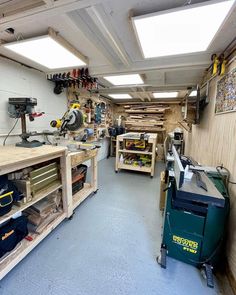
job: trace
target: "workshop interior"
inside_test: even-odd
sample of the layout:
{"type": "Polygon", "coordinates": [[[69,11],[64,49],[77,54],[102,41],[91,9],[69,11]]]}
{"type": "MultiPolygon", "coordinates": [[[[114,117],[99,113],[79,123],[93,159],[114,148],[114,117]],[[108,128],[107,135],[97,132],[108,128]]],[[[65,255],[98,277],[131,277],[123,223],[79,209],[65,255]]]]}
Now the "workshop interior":
{"type": "Polygon", "coordinates": [[[0,0],[0,268],[0,295],[38,295],[43,294],[74,295],[188,295],[231,295],[236,294],[236,44],[236,0],[119,0],[0,0]]]}

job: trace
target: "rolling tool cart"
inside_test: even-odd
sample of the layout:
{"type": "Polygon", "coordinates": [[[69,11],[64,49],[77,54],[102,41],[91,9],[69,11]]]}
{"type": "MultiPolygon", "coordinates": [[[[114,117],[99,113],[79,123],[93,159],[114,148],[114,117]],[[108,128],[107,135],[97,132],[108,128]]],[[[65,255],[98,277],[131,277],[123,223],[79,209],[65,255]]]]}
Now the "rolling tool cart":
{"type": "Polygon", "coordinates": [[[173,152],[175,158],[174,167],[174,173],[170,172],[168,178],[168,186],[165,209],[164,218],[163,236],[160,255],[157,259],[158,263],[164,268],[166,268],[166,255],[176,259],[195,266],[201,269],[209,287],[214,287],[213,276],[212,272],[214,267],[216,267],[220,260],[223,246],[227,219],[229,212],[229,197],[221,175],[216,170],[207,168],[204,172],[204,167],[199,166],[192,167],[194,172],[191,179],[184,179],[184,168],[180,159],[174,147],[173,152]]]}

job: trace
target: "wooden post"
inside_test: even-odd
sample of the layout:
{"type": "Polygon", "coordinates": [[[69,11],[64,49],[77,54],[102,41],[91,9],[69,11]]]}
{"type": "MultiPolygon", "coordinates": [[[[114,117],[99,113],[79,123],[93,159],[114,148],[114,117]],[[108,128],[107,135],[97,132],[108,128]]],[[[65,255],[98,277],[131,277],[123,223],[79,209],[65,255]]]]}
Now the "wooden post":
{"type": "Polygon", "coordinates": [[[95,156],[91,159],[92,178],[91,182],[91,184],[93,188],[93,191],[96,192],[98,188],[97,173],[97,155],[95,156]]]}
{"type": "Polygon", "coordinates": [[[118,168],[119,156],[120,142],[120,136],[117,136],[116,143],[116,164],[115,168],[116,172],[118,172],[118,168]]]}
{"type": "Polygon", "coordinates": [[[157,138],[154,138],[152,144],[152,156],[151,171],[151,175],[153,178],[155,169],[156,151],[156,146],[157,138]]]}
{"type": "Polygon", "coordinates": [[[72,189],[72,180],[71,169],[71,165],[70,160],[71,162],[71,157],[65,154],[65,155],[60,158],[61,164],[61,170],[62,186],[63,190],[62,191],[63,204],[63,208],[66,214],[67,218],[69,218],[73,213],[73,208],[72,189]]]}

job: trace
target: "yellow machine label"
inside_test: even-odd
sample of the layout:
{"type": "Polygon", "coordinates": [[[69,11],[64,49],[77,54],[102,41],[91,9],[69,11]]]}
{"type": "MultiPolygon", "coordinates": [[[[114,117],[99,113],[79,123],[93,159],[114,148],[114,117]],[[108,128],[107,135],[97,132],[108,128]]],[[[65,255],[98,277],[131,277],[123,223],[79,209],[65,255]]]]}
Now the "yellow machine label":
{"type": "Polygon", "coordinates": [[[14,230],[12,230],[9,232],[4,234],[6,235],[2,236],[2,241],[3,241],[8,238],[8,237],[14,233],[14,230]]]}
{"type": "Polygon", "coordinates": [[[184,238],[174,235],[172,237],[172,241],[177,244],[181,246],[183,250],[189,252],[193,254],[197,254],[198,246],[199,246],[198,242],[194,241],[184,238]]]}

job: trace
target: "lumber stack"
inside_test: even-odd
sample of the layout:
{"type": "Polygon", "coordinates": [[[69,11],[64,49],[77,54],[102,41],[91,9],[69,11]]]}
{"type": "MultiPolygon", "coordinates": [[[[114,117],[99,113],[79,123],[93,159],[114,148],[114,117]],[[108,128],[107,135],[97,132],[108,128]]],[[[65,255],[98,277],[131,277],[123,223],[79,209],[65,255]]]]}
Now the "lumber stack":
{"type": "Polygon", "coordinates": [[[160,105],[152,104],[154,105],[146,104],[148,105],[142,104],[144,105],[126,105],[124,106],[125,112],[128,115],[126,119],[125,125],[127,130],[132,131],[145,131],[160,132],[165,131],[164,125],[165,117],[165,112],[170,109],[169,106],[160,105]]]}
{"type": "Polygon", "coordinates": [[[28,226],[30,231],[35,233],[37,234],[41,234],[50,223],[54,220],[61,214],[62,210],[62,196],[60,192],[54,192],[45,198],[41,200],[25,210],[25,212],[28,218],[29,224],[28,226]]]}

